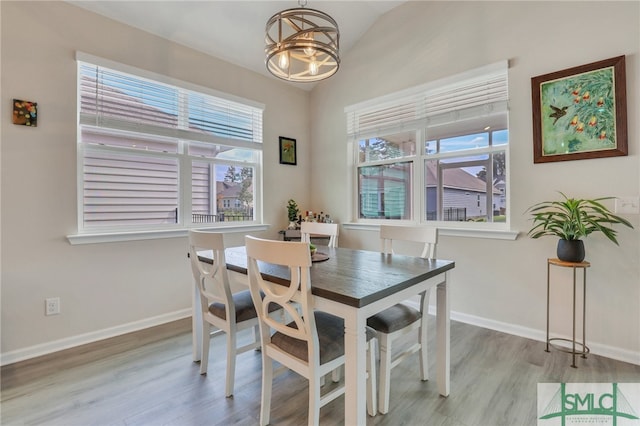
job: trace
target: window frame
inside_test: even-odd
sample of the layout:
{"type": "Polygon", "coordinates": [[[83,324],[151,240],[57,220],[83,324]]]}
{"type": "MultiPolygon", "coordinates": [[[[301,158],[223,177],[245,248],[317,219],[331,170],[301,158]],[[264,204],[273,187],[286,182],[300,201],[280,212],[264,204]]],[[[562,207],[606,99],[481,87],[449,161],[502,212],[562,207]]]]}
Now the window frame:
{"type": "MultiPolygon", "coordinates": [[[[510,165],[509,151],[511,142],[474,149],[473,155],[505,153],[505,191],[507,215],[505,222],[458,222],[438,220],[427,220],[426,203],[425,161],[437,159],[432,155],[426,155],[426,144],[430,119],[424,116],[416,118],[406,113],[407,109],[402,109],[397,124],[391,121],[384,123],[378,128],[370,127],[360,131],[354,117],[360,113],[365,115],[375,110],[384,111],[390,105],[408,103],[417,98],[422,93],[432,91],[438,92],[439,88],[466,79],[471,79],[484,74],[502,70],[508,88],[508,63],[503,61],[457,75],[356,104],[345,108],[347,116],[348,151],[351,159],[350,186],[351,195],[350,212],[351,222],[344,225],[348,228],[361,229],[376,229],[381,224],[389,224],[389,220],[398,225],[422,225],[435,226],[444,231],[442,235],[473,236],[485,238],[515,239],[518,233],[511,230],[510,165]],[[381,138],[394,132],[414,130],[416,139],[416,154],[412,157],[403,157],[392,159],[390,163],[413,161],[414,178],[412,183],[413,191],[411,220],[391,219],[376,219],[360,218],[359,203],[360,196],[358,183],[359,169],[375,163],[360,163],[359,158],[360,140],[379,137],[381,138]]],[[[453,152],[439,155],[439,157],[466,157],[472,155],[469,151],[453,152]]],[[[504,130],[509,130],[508,121],[508,92],[507,97],[500,107],[506,115],[506,126],[504,130]]],[[[484,129],[476,129],[463,134],[481,133],[484,129]]]]}
{"type": "MultiPolygon", "coordinates": [[[[458,167],[480,166],[484,161],[493,161],[493,156],[497,154],[504,153],[505,157],[505,192],[500,194],[506,197],[507,214],[504,222],[480,222],[472,221],[462,222],[439,220],[427,220],[427,211],[423,211],[424,215],[421,219],[424,224],[433,225],[440,227],[456,228],[475,227],[472,225],[465,225],[465,223],[483,224],[481,225],[488,228],[505,229],[509,229],[510,223],[510,199],[508,195],[509,185],[509,143],[496,145],[492,144],[492,135],[497,132],[510,130],[506,128],[488,129],[484,131],[472,131],[468,134],[452,136],[453,137],[472,135],[482,133],[487,133],[489,142],[488,146],[458,151],[450,151],[445,153],[433,154],[426,154],[425,149],[426,142],[422,144],[423,151],[421,157],[421,161],[423,173],[426,167],[426,161],[436,160],[458,159],[462,160],[474,156],[488,155],[490,157],[486,160],[474,160],[458,161],[442,169],[452,169],[458,167]]],[[[425,190],[423,193],[424,198],[426,194],[426,183],[423,176],[422,186],[425,190]]],[[[487,197],[485,203],[488,212],[491,206],[489,204],[489,198],[487,197]]],[[[443,206],[438,204],[437,210],[439,213],[443,206]]],[[[487,183],[487,187],[492,187],[495,185],[487,183]]],[[[496,200],[492,194],[491,201],[496,200]]],[[[426,200],[424,200],[422,205],[426,206],[426,200]]],[[[438,198],[441,205],[443,200],[438,198]]],[[[491,169],[491,176],[493,179],[493,172],[491,169]]],[[[444,138],[439,138],[435,140],[440,140],[444,138]]],[[[440,181],[438,185],[443,185],[440,181]]]]}
{"type": "MultiPolygon", "coordinates": [[[[184,91],[194,92],[198,95],[212,96],[221,100],[242,104],[259,111],[260,128],[252,127],[258,131],[258,141],[254,138],[252,142],[221,137],[212,134],[196,138],[180,138],[187,133],[178,129],[178,135],[165,136],[177,142],[177,153],[170,153],[138,150],[130,148],[106,145],[102,146],[83,143],[82,129],[89,125],[80,121],[81,91],[77,93],[78,116],[77,131],[77,200],[77,233],[66,236],[71,244],[78,244],[111,241],[120,241],[185,236],[190,228],[208,228],[246,230],[262,230],[268,228],[263,223],[262,182],[263,145],[262,140],[263,123],[261,118],[264,110],[263,104],[241,98],[151,72],[93,56],[78,51],[76,57],[79,71],[81,62],[132,75],[136,78],[146,79],[173,86],[180,92],[184,91]],[[135,156],[149,156],[167,159],[176,159],[178,169],[176,189],[178,193],[177,197],[178,219],[176,224],[126,225],[87,227],[84,221],[85,202],[84,185],[84,153],[92,152],[121,154],[135,156]],[[252,182],[253,202],[253,221],[194,223],[192,217],[192,165],[194,161],[207,163],[212,168],[221,164],[227,166],[232,165],[238,169],[250,166],[253,170],[252,182]],[[189,153],[188,146],[190,141],[197,143],[211,143],[233,148],[250,149],[253,153],[251,161],[195,155],[189,153]]],[[[210,189],[210,193],[215,196],[215,187],[210,189]]],[[[106,126],[102,128],[108,132],[110,127],[106,126]]],[[[76,79],[80,83],[80,73],[76,79]]],[[[131,131],[142,135],[146,133],[131,131]]]]}

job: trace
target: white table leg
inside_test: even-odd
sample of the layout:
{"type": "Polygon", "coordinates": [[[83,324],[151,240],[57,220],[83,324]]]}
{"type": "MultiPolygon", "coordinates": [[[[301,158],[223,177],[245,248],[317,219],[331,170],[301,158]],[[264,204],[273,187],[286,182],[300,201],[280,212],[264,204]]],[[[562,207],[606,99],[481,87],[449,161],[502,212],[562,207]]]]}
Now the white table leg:
{"type": "Polygon", "coordinates": [[[202,313],[200,307],[200,294],[197,282],[194,281],[192,304],[192,341],[193,361],[196,362],[201,360],[202,330],[202,313]]]}
{"type": "Polygon", "coordinates": [[[366,319],[360,316],[355,308],[345,317],[345,425],[366,425],[366,337],[365,333],[366,319]]]}
{"type": "Polygon", "coordinates": [[[436,314],[437,334],[437,384],[440,395],[447,397],[450,392],[450,301],[448,295],[448,286],[449,272],[446,272],[444,282],[437,285],[437,310],[436,314]]]}

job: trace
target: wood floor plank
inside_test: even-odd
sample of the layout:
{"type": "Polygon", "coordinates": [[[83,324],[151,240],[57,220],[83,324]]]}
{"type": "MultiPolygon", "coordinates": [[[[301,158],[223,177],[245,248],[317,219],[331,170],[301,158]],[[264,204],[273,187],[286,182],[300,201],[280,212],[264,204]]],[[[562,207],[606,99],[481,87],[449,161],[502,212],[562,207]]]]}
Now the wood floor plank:
{"type": "MultiPolygon", "coordinates": [[[[259,417],[261,382],[261,352],[252,350],[238,356],[234,397],[224,397],[225,363],[225,336],[212,337],[208,375],[199,375],[199,365],[191,360],[190,321],[182,321],[172,324],[3,367],[0,407],[0,424],[11,426],[57,426],[256,425],[259,417]]],[[[390,408],[389,414],[367,418],[367,425],[504,426],[536,425],[537,384],[543,382],[640,382],[640,366],[616,361],[594,355],[578,360],[578,369],[570,367],[570,355],[559,351],[545,352],[543,343],[456,322],[451,323],[451,395],[447,398],[439,397],[435,379],[435,320],[430,322],[430,369],[432,380],[420,382],[417,354],[392,370],[390,408]]],[[[290,371],[274,377],[271,425],[292,425],[307,424],[308,382],[290,371]]],[[[339,398],[321,409],[321,424],[344,424],[344,398],[339,398]]],[[[326,386],[334,386],[328,379],[326,386]]]]}

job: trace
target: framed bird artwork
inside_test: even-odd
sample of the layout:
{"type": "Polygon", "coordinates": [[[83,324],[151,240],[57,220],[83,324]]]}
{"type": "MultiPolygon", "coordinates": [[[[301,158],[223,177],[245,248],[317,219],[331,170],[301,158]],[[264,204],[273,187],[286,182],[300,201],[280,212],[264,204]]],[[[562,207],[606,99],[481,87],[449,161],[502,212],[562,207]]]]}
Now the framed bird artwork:
{"type": "Polygon", "coordinates": [[[628,155],[627,127],[625,55],[612,58],[531,78],[532,91],[533,115],[534,163],[540,163],[628,155]]]}

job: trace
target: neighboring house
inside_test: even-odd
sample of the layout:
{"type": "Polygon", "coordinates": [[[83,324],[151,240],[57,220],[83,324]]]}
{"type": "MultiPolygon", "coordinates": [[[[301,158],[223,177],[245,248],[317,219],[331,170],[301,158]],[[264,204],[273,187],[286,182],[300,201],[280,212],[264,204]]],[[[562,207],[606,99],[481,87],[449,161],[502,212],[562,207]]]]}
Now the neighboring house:
{"type": "MultiPolygon", "coordinates": [[[[483,180],[460,168],[446,168],[442,170],[442,187],[438,186],[435,162],[428,162],[425,175],[426,186],[427,220],[462,221],[473,219],[487,219],[487,183],[483,180]],[[441,217],[437,214],[439,192],[442,198],[441,217]]],[[[376,174],[361,178],[360,189],[362,206],[361,210],[366,218],[408,218],[406,213],[410,208],[409,201],[406,195],[408,182],[407,175],[409,171],[401,167],[385,169],[384,174],[376,174]]],[[[506,204],[504,192],[505,184],[504,180],[499,180],[498,185],[492,185],[492,194],[491,207],[493,215],[504,214],[506,204]]]]}
{"type": "Polygon", "coordinates": [[[503,176],[495,178],[493,184],[494,188],[500,192],[500,195],[494,197],[494,215],[498,212],[497,214],[502,215],[506,214],[506,183],[503,176]]]}
{"type": "MultiPolygon", "coordinates": [[[[244,210],[245,208],[252,209],[254,203],[251,201],[248,206],[245,206],[241,198],[242,187],[242,183],[235,183],[216,181],[217,189],[217,206],[218,212],[222,212],[232,210],[244,210]]],[[[248,191],[252,193],[252,186],[249,186],[248,191]]]]}
{"type": "MultiPolygon", "coordinates": [[[[437,220],[438,192],[442,193],[442,220],[452,220],[457,221],[483,217],[487,217],[487,186],[486,182],[461,168],[451,168],[442,170],[442,188],[438,187],[435,163],[428,162],[426,169],[427,174],[426,178],[427,209],[428,220],[437,220]]],[[[502,207],[504,207],[504,193],[494,185],[492,190],[493,196],[492,200],[494,215],[499,209],[498,200],[502,198],[502,207]]],[[[502,184],[504,189],[504,180],[502,184]]]]}

